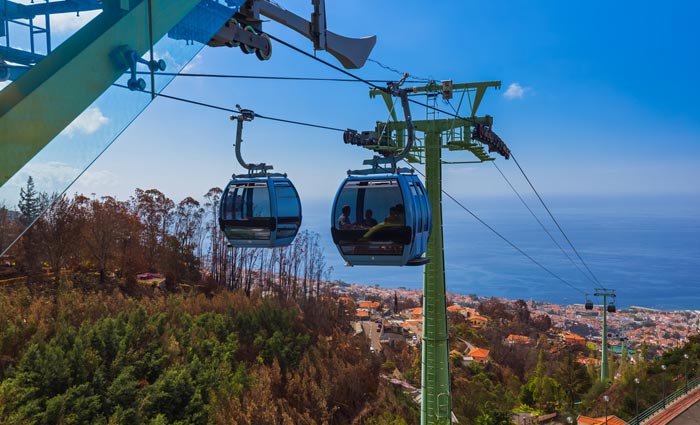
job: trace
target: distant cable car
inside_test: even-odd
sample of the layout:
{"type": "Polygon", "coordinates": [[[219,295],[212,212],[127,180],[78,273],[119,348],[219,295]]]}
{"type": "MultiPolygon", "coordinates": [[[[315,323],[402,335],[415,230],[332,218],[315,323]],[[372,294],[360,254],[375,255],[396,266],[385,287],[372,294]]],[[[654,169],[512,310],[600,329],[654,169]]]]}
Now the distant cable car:
{"type": "Polygon", "coordinates": [[[592,310],[593,308],[593,304],[591,300],[587,298],[585,304],[585,310],[592,310]]]}
{"type": "Polygon", "coordinates": [[[294,239],[301,225],[302,217],[301,205],[297,191],[286,175],[267,172],[273,167],[263,163],[259,164],[248,164],[243,161],[240,152],[243,121],[251,121],[254,117],[254,112],[249,110],[241,110],[240,116],[230,118],[238,120],[236,143],[236,156],[239,163],[250,172],[243,175],[234,175],[232,180],[228,183],[222,194],[219,207],[219,224],[231,246],[240,247],[279,247],[289,245],[294,239]]]}
{"type": "Polygon", "coordinates": [[[611,301],[608,305],[607,307],[607,311],[610,313],[614,313],[616,312],[616,308],[615,304],[611,301]]]}
{"type": "MultiPolygon", "coordinates": [[[[427,249],[427,244],[432,225],[432,218],[429,200],[425,188],[419,178],[410,170],[397,168],[397,164],[411,149],[415,137],[410,115],[406,90],[398,90],[403,80],[393,85],[393,93],[400,96],[406,118],[407,140],[403,150],[397,155],[382,157],[377,156],[363,163],[372,166],[370,170],[348,171],[348,176],[341,184],[336,194],[331,213],[331,234],[337,249],[348,265],[390,265],[397,266],[426,264],[429,260],[422,256],[427,249]]],[[[349,129],[344,136],[346,143],[367,145],[368,143],[354,143],[355,132],[349,129]]]]}

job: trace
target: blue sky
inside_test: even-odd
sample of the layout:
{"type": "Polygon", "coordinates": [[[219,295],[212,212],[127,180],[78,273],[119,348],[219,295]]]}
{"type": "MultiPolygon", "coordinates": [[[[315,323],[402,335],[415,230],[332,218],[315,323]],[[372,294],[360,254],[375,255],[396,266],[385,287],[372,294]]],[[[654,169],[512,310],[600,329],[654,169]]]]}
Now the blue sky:
{"type": "MultiPolygon", "coordinates": [[[[666,8],[650,2],[573,2],[542,1],[434,2],[426,10],[424,2],[328,1],[328,28],[345,36],[377,35],[377,44],[370,58],[412,75],[456,82],[502,80],[501,91],[489,90],[479,112],[494,116],[494,129],[503,137],[539,189],[546,195],[674,195],[696,197],[700,152],[700,89],[695,78],[700,68],[700,34],[695,21],[700,8],[694,1],[676,2],[666,8]]],[[[135,187],[157,187],[174,198],[203,194],[210,186],[221,186],[237,167],[231,146],[235,130],[226,113],[160,98],[131,125],[71,190],[128,197],[135,187]]],[[[277,82],[252,80],[177,78],[164,93],[227,107],[239,104],[265,115],[358,130],[371,129],[375,121],[386,119],[387,113],[381,101],[369,99],[367,88],[361,83],[277,82]]],[[[265,161],[290,174],[306,197],[316,200],[330,197],[346,169],[357,167],[368,152],[342,144],[339,133],[258,120],[246,126],[244,152],[247,161],[265,161]]],[[[344,77],[337,72],[276,43],[271,61],[262,62],[235,49],[205,47],[188,68],[191,72],[260,75],[344,77]]],[[[446,185],[452,193],[471,196],[508,195],[510,190],[490,164],[445,167],[446,185]]],[[[277,23],[269,22],[265,30],[309,51],[311,43],[277,23]]],[[[84,13],[81,19],[70,13],[54,19],[53,28],[67,34],[91,15],[84,13]]],[[[354,73],[366,78],[392,79],[399,76],[370,62],[354,73]]],[[[519,188],[522,182],[511,161],[498,160],[501,167],[519,188]]],[[[283,6],[303,16],[311,12],[307,1],[291,1],[283,6]]],[[[413,107],[415,117],[425,116],[424,109],[413,107]]],[[[333,62],[331,55],[319,51],[318,56],[333,62]]]]}
{"type": "MultiPolygon", "coordinates": [[[[700,196],[700,90],[699,3],[691,1],[659,2],[547,1],[359,1],[347,2],[327,0],[328,29],[345,36],[378,36],[371,58],[399,71],[438,80],[451,79],[454,83],[502,80],[502,89],[488,91],[478,113],[494,116],[494,128],[514,153],[541,195],[552,203],[554,211],[571,212],[591,198],[606,199],[596,207],[622,214],[663,207],[664,214],[697,216],[700,196]]],[[[224,187],[232,173],[242,171],[233,154],[235,126],[228,113],[160,98],[153,102],[68,191],[112,195],[126,200],[136,188],[157,188],[177,202],[187,196],[199,198],[212,186],[224,187]]],[[[367,130],[388,116],[382,101],[369,99],[367,87],[360,83],[299,82],[177,77],[165,90],[166,94],[231,108],[238,104],[264,115],[343,128],[367,130]]],[[[277,171],[289,173],[309,209],[331,200],[347,169],[360,167],[369,152],[343,144],[340,133],[256,119],[245,126],[243,152],[246,161],[272,163],[277,171]]],[[[319,77],[343,77],[340,73],[275,43],[271,61],[262,62],[235,49],[205,47],[187,68],[198,73],[319,77]]],[[[516,199],[491,163],[444,167],[444,188],[477,211],[490,211],[481,200],[494,197],[516,199]]],[[[310,52],[311,42],[271,21],[264,30],[310,52]]],[[[497,164],[529,201],[533,198],[513,162],[497,158],[497,164]]],[[[397,79],[399,75],[370,62],[362,69],[351,71],[364,78],[397,79]]],[[[308,0],[280,2],[285,7],[304,17],[312,11],[308,0]]],[[[67,33],[77,18],[67,15],[61,19],[67,33]]],[[[324,216],[326,210],[305,210],[309,216],[324,216]]],[[[425,111],[415,106],[412,115],[425,118],[425,111]]],[[[334,63],[334,59],[323,51],[318,56],[334,63]]],[[[92,124],[110,119],[93,115],[92,124]]]]}
{"type": "MultiPolygon", "coordinates": [[[[412,75],[458,82],[502,80],[501,91],[488,91],[479,113],[494,115],[495,127],[543,195],[663,195],[696,196],[700,153],[699,89],[695,78],[700,68],[700,34],[694,21],[700,7],[691,2],[675,2],[673,7],[661,8],[651,2],[629,4],[600,2],[438,2],[425,9],[425,2],[327,2],[329,29],[348,36],[377,35],[378,41],[371,58],[412,75]]],[[[155,101],[76,184],[75,189],[129,196],[135,187],[157,187],[173,198],[203,194],[210,186],[222,186],[231,173],[238,170],[231,145],[236,130],[227,113],[161,99],[155,101]]],[[[237,103],[265,115],[344,128],[371,129],[374,121],[386,119],[387,111],[379,100],[370,100],[364,84],[279,82],[248,80],[178,78],[164,92],[168,94],[228,107],[237,103]]],[[[305,198],[322,199],[332,196],[346,169],[358,166],[367,153],[343,144],[339,133],[257,120],[245,127],[244,157],[251,162],[264,161],[291,175],[305,198]]],[[[262,62],[235,49],[205,48],[190,66],[190,72],[263,75],[343,77],[337,72],[276,43],[271,61],[262,62]]],[[[509,190],[491,164],[448,166],[445,185],[450,192],[467,196],[509,194],[509,190]]],[[[309,51],[311,43],[276,23],[267,23],[267,31],[309,51]]],[[[392,79],[399,76],[370,62],[356,73],[366,78],[392,79]]],[[[511,161],[498,160],[500,165],[519,187],[523,183],[511,161]]],[[[304,16],[309,10],[308,2],[291,2],[283,6],[304,16]]],[[[414,116],[422,117],[426,112],[415,106],[414,116]]],[[[333,62],[324,51],[317,55],[333,62]]]]}

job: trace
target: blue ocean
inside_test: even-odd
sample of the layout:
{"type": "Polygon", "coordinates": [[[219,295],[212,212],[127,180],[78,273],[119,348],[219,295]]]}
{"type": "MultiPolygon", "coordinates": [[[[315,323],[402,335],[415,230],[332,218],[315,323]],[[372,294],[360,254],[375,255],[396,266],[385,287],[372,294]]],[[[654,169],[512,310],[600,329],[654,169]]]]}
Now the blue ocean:
{"type": "MultiPolygon", "coordinates": [[[[587,293],[597,303],[592,295],[596,287],[615,289],[617,307],[639,306],[667,310],[700,310],[700,199],[696,197],[668,196],[644,197],[561,197],[545,200],[555,218],[595,277],[586,277],[587,271],[544,209],[534,199],[525,199],[542,224],[538,223],[515,196],[511,199],[480,198],[476,199],[459,199],[470,211],[548,270],[543,269],[518,251],[450,200],[443,199],[446,282],[448,293],[454,293],[553,302],[559,304],[583,303],[587,293]]],[[[423,284],[423,267],[346,267],[329,237],[331,200],[304,203],[303,228],[320,234],[332,280],[391,288],[402,287],[420,289],[423,284]]]]}

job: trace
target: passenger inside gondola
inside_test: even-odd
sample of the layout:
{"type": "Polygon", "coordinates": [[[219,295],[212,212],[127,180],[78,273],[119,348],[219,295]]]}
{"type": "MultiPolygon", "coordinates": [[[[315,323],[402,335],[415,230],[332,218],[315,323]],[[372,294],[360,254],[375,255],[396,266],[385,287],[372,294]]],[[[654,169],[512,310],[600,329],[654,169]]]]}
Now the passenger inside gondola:
{"type": "Polygon", "coordinates": [[[393,241],[396,239],[392,233],[388,228],[400,226],[404,226],[404,208],[402,204],[397,204],[397,205],[390,207],[389,214],[382,223],[376,224],[369,229],[362,237],[362,239],[374,240],[378,238],[382,240],[393,241]]]}
{"type": "MultiPolygon", "coordinates": [[[[385,258],[403,256],[406,250],[410,248],[414,239],[412,223],[416,221],[410,218],[408,208],[414,205],[405,203],[405,197],[415,192],[402,193],[398,178],[375,178],[370,180],[352,179],[343,184],[336,197],[334,210],[335,212],[332,229],[334,241],[343,256],[381,256],[385,258]]],[[[369,259],[367,264],[388,264],[389,260],[369,259]]],[[[422,227],[415,226],[416,233],[422,232],[422,227]]]]}
{"type": "Polygon", "coordinates": [[[350,217],[351,211],[351,207],[348,205],[343,205],[342,209],[342,213],[338,219],[338,228],[341,229],[348,229],[353,227],[350,217]]]}
{"type": "Polygon", "coordinates": [[[365,212],[365,217],[363,221],[363,226],[366,228],[370,228],[377,225],[378,224],[377,220],[373,218],[373,213],[372,209],[367,209],[365,212]]]}

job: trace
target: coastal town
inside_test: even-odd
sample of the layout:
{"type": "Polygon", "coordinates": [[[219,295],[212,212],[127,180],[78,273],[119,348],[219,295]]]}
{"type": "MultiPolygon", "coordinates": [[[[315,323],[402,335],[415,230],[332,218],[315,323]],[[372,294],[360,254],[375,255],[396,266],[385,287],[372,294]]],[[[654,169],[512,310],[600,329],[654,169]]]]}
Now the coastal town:
{"type": "MultiPolygon", "coordinates": [[[[641,307],[630,307],[607,313],[608,343],[612,353],[619,356],[625,350],[631,355],[644,346],[649,355],[660,355],[665,351],[682,345],[687,342],[688,336],[699,333],[700,311],[694,310],[664,311],[641,307]]],[[[357,322],[373,321],[378,324],[376,335],[372,335],[373,349],[380,350],[381,346],[375,344],[374,340],[386,342],[400,338],[414,345],[420,340],[422,331],[421,290],[402,288],[387,288],[344,283],[334,285],[333,291],[339,300],[353,300],[357,322]],[[390,314],[402,304],[412,307],[398,310],[398,314],[390,314]],[[397,306],[392,305],[395,299],[397,306]]],[[[596,306],[591,310],[587,310],[584,304],[561,305],[538,301],[526,301],[531,316],[546,315],[550,318],[552,326],[551,335],[567,343],[589,344],[600,349],[602,341],[602,323],[604,306],[596,306]]],[[[460,313],[475,327],[485,326],[490,319],[477,313],[478,305],[490,298],[474,295],[447,294],[447,312],[460,313]]],[[[528,343],[528,336],[510,335],[507,343],[528,343]]],[[[515,300],[497,299],[506,304],[515,300]]],[[[595,362],[595,359],[581,359],[582,362],[595,362]]],[[[476,352],[477,356],[484,353],[476,352]]]]}

